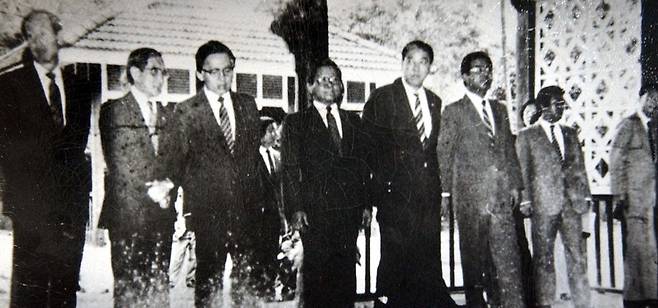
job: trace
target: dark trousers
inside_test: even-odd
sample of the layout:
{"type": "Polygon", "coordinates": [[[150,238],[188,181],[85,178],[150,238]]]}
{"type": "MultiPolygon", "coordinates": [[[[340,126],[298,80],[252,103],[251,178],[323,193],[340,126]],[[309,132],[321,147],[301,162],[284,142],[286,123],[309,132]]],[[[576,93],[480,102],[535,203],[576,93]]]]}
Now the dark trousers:
{"type": "Polygon", "coordinates": [[[133,234],[129,236],[119,234],[110,230],[112,268],[114,276],[114,307],[151,307],[164,308],[169,307],[169,291],[168,270],[171,251],[171,233],[151,233],[146,237],[140,234],[133,234]]]}
{"type": "Polygon", "coordinates": [[[514,215],[515,227],[517,235],[517,243],[519,248],[521,265],[521,276],[523,281],[522,283],[524,290],[524,298],[526,307],[534,307],[536,301],[534,284],[532,257],[529,248],[527,237],[525,230],[524,219],[523,215],[517,207],[513,213],[514,215]]]}
{"type": "Polygon", "coordinates": [[[250,280],[256,296],[260,298],[270,298],[274,296],[274,283],[278,269],[278,263],[277,256],[279,252],[279,234],[281,229],[281,225],[278,210],[274,207],[266,209],[258,208],[247,212],[246,217],[248,221],[244,231],[245,237],[249,237],[248,241],[250,254],[249,261],[251,265],[250,280]]]}
{"type": "Polygon", "coordinates": [[[84,243],[84,226],[78,226],[74,232],[69,234],[70,238],[53,243],[47,243],[44,235],[51,233],[48,237],[53,242],[57,237],[51,232],[43,232],[46,226],[30,223],[25,223],[13,218],[13,229],[14,241],[10,307],[14,308],[23,307],[76,307],[77,301],[76,293],[79,288],[78,281],[84,243]],[[44,249],[44,247],[56,247],[60,253],[53,254],[54,249],[44,249]]]}

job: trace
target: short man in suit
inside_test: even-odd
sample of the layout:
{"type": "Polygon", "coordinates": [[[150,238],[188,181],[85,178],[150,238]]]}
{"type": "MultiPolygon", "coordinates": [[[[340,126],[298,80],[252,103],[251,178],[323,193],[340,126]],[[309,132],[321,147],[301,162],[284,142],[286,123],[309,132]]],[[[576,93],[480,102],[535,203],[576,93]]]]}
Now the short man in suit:
{"type": "Polygon", "coordinates": [[[532,240],[534,256],[534,272],[537,307],[550,307],[555,296],[556,280],[553,254],[557,232],[560,232],[565,249],[570,288],[576,308],[590,307],[590,289],[587,277],[586,256],[582,248],[585,243],[582,236],[582,226],[581,217],[588,209],[588,201],[590,194],[583,156],[576,129],[557,123],[562,117],[565,105],[564,92],[559,86],[549,86],[540,90],[535,103],[542,113],[536,125],[531,126],[519,132],[516,147],[524,183],[524,188],[520,210],[527,215],[531,215],[532,227],[532,240]]]}
{"type": "Polygon", "coordinates": [[[313,100],[311,105],[298,113],[288,115],[284,122],[282,135],[283,193],[287,212],[291,215],[291,228],[301,231],[304,248],[304,263],[302,272],[304,284],[301,297],[305,307],[353,307],[356,293],[356,277],[355,266],[357,259],[356,241],[364,214],[369,217],[370,210],[366,208],[365,180],[367,173],[367,167],[361,156],[364,138],[358,116],[339,109],[337,98],[342,96],[341,87],[333,87],[338,83],[342,83],[341,72],[337,65],[328,58],[317,63],[310,72],[306,85],[313,100]]]}
{"type": "Polygon", "coordinates": [[[433,50],[426,42],[412,41],[402,49],[402,66],[403,76],[392,83],[375,90],[364,107],[363,115],[364,129],[369,138],[367,160],[373,174],[369,187],[374,204],[378,206],[378,219],[381,235],[381,258],[377,275],[377,289],[382,295],[375,304],[379,307],[455,307],[442,278],[440,251],[440,185],[436,155],[436,143],[440,125],[441,99],[432,92],[423,87],[423,82],[429,73],[433,58],[433,50]]]}
{"type": "Polygon", "coordinates": [[[81,75],[77,75],[74,65],[64,66],[60,64],[58,56],[59,46],[57,36],[61,26],[57,17],[48,11],[36,10],[31,12],[24,18],[21,31],[27,42],[27,48],[22,62],[3,71],[0,75],[0,166],[4,175],[3,214],[12,219],[14,242],[10,307],[75,307],[80,265],[85,237],[85,228],[88,216],[90,181],[90,164],[85,152],[89,131],[92,93],[99,90],[81,75]]]}
{"type": "Polygon", "coordinates": [[[621,121],[612,144],[610,159],[611,190],[616,207],[617,217],[621,219],[624,242],[624,292],[623,296],[625,308],[658,307],[658,251],[656,243],[656,176],[658,160],[657,152],[658,146],[658,84],[644,84],[640,91],[640,110],[621,121]]]}
{"type": "Polygon", "coordinates": [[[114,307],[124,307],[132,305],[168,306],[168,271],[174,222],[176,217],[175,208],[170,204],[173,185],[167,174],[170,168],[166,165],[163,128],[171,118],[171,112],[154,100],[161,92],[167,73],[161,54],[154,49],[141,48],[130,52],[126,67],[126,74],[131,91],[119,99],[107,101],[101,108],[99,123],[103,152],[107,167],[105,182],[105,197],[99,225],[109,230],[114,278],[114,307]]]}
{"type": "Polygon", "coordinates": [[[251,208],[245,215],[246,223],[249,227],[244,231],[249,233],[253,240],[252,245],[253,256],[252,261],[252,276],[258,297],[268,300],[274,297],[274,286],[278,265],[277,257],[279,250],[279,236],[285,223],[281,200],[281,188],[280,184],[281,158],[280,153],[275,147],[279,137],[279,125],[273,118],[263,115],[260,119],[260,145],[258,149],[259,157],[259,173],[262,183],[260,206],[251,208]]]}
{"type": "Polygon", "coordinates": [[[246,210],[260,206],[260,182],[258,170],[259,152],[259,116],[254,97],[230,91],[236,59],[232,51],[220,41],[210,41],[199,47],[195,56],[197,78],[203,85],[195,96],[177,105],[175,112],[175,124],[172,128],[177,148],[172,159],[175,183],[183,186],[185,198],[185,212],[190,214],[188,220],[188,229],[195,232],[197,265],[195,296],[195,307],[210,307],[222,286],[222,276],[227,255],[230,252],[234,267],[232,275],[240,285],[233,285],[232,290],[237,291],[234,295],[239,296],[248,284],[246,280],[247,258],[250,238],[243,231],[246,210]]]}
{"type": "Polygon", "coordinates": [[[518,200],[522,184],[521,175],[514,145],[514,137],[511,133],[507,110],[502,103],[484,98],[492,84],[492,61],[485,52],[473,52],[464,57],[461,66],[461,72],[467,94],[458,101],[446,106],[442,114],[437,150],[443,191],[447,195],[451,194],[459,228],[462,265],[467,307],[485,307],[482,290],[486,289],[489,302],[493,307],[524,307],[521,282],[519,250],[513,215],[513,208],[518,200]]]}

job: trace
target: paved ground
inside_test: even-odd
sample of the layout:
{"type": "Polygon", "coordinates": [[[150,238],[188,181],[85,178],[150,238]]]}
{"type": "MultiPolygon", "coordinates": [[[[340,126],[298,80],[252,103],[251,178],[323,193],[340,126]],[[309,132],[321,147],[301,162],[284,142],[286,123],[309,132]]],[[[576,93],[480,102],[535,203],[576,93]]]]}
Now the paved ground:
{"type": "MultiPolygon", "coordinates": [[[[113,280],[110,268],[110,253],[108,245],[101,247],[89,243],[85,247],[83,263],[81,273],[81,285],[85,292],[79,292],[78,301],[78,307],[91,307],[108,308],[112,307],[112,296],[111,292],[113,280]]],[[[0,307],[8,307],[9,293],[9,282],[11,270],[11,250],[12,240],[11,233],[0,229],[0,276],[0,307]]],[[[193,294],[192,289],[182,286],[178,286],[172,290],[172,308],[193,306],[193,294]]],[[[593,290],[593,307],[604,308],[622,307],[621,294],[599,294],[593,290]]],[[[295,302],[285,302],[281,303],[272,303],[264,304],[263,307],[296,307],[295,302]]],[[[567,301],[556,302],[555,308],[568,308],[574,306],[567,301]]],[[[464,303],[463,294],[454,294],[453,296],[458,303],[464,303]]],[[[355,307],[373,307],[371,302],[358,303],[355,307]]]]}

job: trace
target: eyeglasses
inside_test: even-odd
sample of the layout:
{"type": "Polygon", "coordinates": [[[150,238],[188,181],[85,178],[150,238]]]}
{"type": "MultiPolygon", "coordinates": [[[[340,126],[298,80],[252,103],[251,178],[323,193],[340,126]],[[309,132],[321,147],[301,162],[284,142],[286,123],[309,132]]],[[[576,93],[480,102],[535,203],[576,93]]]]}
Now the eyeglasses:
{"type": "Polygon", "coordinates": [[[320,84],[326,84],[335,85],[341,83],[341,79],[337,77],[329,77],[326,76],[318,78],[315,81],[320,84]]]}
{"type": "Polygon", "coordinates": [[[469,70],[470,73],[477,73],[475,74],[484,73],[490,73],[492,72],[492,68],[488,66],[473,66],[475,67],[471,67],[469,70]]]}
{"type": "Polygon", "coordinates": [[[155,77],[159,74],[160,74],[164,77],[168,77],[169,74],[167,70],[163,68],[157,67],[147,67],[142,71],[148,72],[154,77],[155,77]]]}
{"type": "Polygon", "coordinates": [[[229,75],[233,73],[234,67],[227,67],[223,68],[218,68],[207,70],[209,69],[202,69],[202,71],[216,78],[220,77],[220,75],[224,77],[228,76],[229,75]]]}

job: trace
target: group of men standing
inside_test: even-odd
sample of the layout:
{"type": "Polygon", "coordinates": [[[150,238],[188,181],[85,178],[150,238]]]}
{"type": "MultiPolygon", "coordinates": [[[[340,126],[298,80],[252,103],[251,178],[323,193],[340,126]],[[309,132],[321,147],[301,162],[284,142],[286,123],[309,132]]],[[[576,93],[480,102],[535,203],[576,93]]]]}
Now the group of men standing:
{"type": "MultiPolygon", "coordinates": [[[[195,307],[216,306],[227,254],[232,255],[234,301],[245,304],[244,295],[271,279],[278,228],[260,228],[277,224],[280,208],[284,210],[291,229],[301,233],[304,251],[302,303],[307,307],[352,307],[355,299],[358,231],[370,226],[373,205],[377,207],[381,236],[381,259],[377,275],[377,307],[457,307],[442,278],[440,235],[441,204],[452,200],[458,223],[467,307],[550,307],[554,295],[553,244],[559,230],[566,245],[570,282],[576,307],[590,307],[583,241],[578,216],[587,210],[589,194],[583,157],[575,130],[558,124],[564,107],[563,90],[558,87],[542,88],[536,101],[542,114],[538,124],[521,131],[517,138],[511,133],[507,109],[501,102],[486,98],[492,82],[492,61],[484,51],[467,54],[460,65],[466,96],[442,109],[442,99],[423,86],[435,57],[431,46],[415,39],[402,49],[402,77],[374,91],[365,105],[361,118],[339,108],[344,92],[341,69],[330,59],[317,60],[305,81],[310,98],[303,110],[287,116],[282,127],[281,154],[271,155],[270,125],[262,127],[254,97],[231,91],[236,58],[230,48],[218,41],[208,41],[197,49],[195,74],[200,83],[196,95],[172,107],[156,101],[168,75],[161,53],[151,48],[137,48],[127,57],[126,76],[131,89],[125,96],[102,104],[99,126],[106,165],[105,198],[99,224],[110,231],[115,306],[169,306],[168,266],[176,215],[173,202],[179,187],[183,187],[185,224],[196,236],[195,307]],[[527,243],[519,225],[518,212],[533,218],[533,286],[522,285],[530,270],[523,266],[527,243]]],[[[85,150],[89,130],[92,87],[68,68],[59,66],[57,33],[61,28],[55,15],[37,9],[25,18],[22,29],[29,46],[24,61],[0,74],[2,98],[0,109],[0,161],[6,181],[3,214],[13,219],[14,247],[11,307],[75,307],[91,176],[85,150]]],[[[637,203],[632,194],[623,191],[635,177],[620,175],[618,198],[637,203]]],[[[617,139],[613,158],[636,153],[623,150],[636,139],[617,139]]],[[[628,136],[633,124],[622,125],[621,136],[628,136]]]]}

